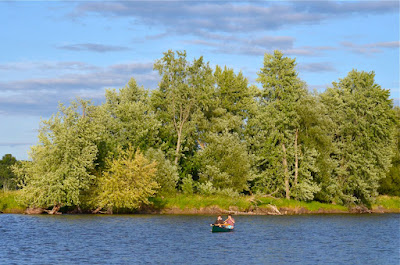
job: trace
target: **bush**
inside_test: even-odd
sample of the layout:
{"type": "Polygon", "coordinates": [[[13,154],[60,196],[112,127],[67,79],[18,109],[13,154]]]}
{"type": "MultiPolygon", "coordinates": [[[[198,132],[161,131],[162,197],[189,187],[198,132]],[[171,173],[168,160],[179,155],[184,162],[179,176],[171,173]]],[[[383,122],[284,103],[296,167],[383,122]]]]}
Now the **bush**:
{"type": "Polygon", "coordinates": [[[199,183],[198,186],[198,190],[200,194],[205,195],[210,195],[215,194],[217,190],[213,187],[213,184],[209,181],[208,181],[204,183],[199,183]]]}
{"type": "Polygon", "coordinates": [[[194,182],[191,175],[186,175],[188,176],[182,179],[182,184],[180,185],[181,189],[184,194],[193,194],[194,190],[194,182]]]}
{"type": "Polygon", "coordinates": [[[155,179],[159,186],[158,194],[163,195],[173,193],[175,193],[176,189],[176,185],[179,178],[178,172],[177,171],[177,167],[167,159],[165,157],[164,153],[160,149],[156,149],[150,148],[146,153],[146,157],[151,161],[156,161],[156,167],[157,171],[155,175],[155,179]]]}

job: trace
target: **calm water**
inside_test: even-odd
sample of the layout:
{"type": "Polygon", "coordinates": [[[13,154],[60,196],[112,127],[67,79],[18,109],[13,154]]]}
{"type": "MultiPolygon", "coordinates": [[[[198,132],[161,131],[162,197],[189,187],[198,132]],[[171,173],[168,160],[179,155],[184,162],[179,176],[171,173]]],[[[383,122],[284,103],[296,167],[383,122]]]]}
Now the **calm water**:
{"type": "Polygon", "coordinates": [[[1,214],[0,219],[0,264],[396,264],[400,264],[400,214],[372,215],[318,215],[296,216],[236,216],[237,225],[234,233],[211,233],[209,224],[214,221],[215,216],[158,216],[142,215],[110,216],[90,215],[34,216],[1,214]]]}

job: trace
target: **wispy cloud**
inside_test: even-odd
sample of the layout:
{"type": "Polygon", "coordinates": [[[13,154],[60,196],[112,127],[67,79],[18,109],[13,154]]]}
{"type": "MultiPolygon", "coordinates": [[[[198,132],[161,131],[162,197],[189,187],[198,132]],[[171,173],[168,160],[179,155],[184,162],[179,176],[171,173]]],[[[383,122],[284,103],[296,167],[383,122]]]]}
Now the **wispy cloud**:
{"type": "MultiPolygon", "coordinates": [[[[205,2],[195,1],[160,1],[156,2],[150,1],[114,1],[110,2],[84,2],[77,5],[70,16],[76,19],[92,16],[98,16],[107,17],[111,19],[126,18],[131,19],[133,25],[141,24],[158,30],[156,34],[146,36],[148,40],[160,39],[173,35],[193,37],[188,43],[208,47],[210,52],[230,54],[252,55],[257,56],[278,49],[291,56],[318,56],[325,52],[323,47],[295,46],[295,39],[290,36],[273,36],[272,32],[278,29],[284,29],[301,25],[310,25],[319,24],[329,20],[340,19],[347,16],[392,13],[397,12],[400,3],[393,1],[356,1],[352,2],[330,1],[291,1],[287,2],[271,1],[240,1],[236,2],[226,1],[205,2]],[[255,34],[262,37],[254,38],[255,34]]],[[[378,48],[364,48],[371,52],[375,52],[378,48]]],[[[324,47],[330,49],[334,47],[324,47]]]]}
{"type": "Polygon", "coordinates": [[[233,2],[222,2],[164,1],[157,2],[149,1],[115,1],[113,2],[85,2],[78,5],[70,16],[76,18],[94,14],[113,18],[124,17],[129,17],[136,23],[143,23],[147,25],[164,27],[168,32],[176,32],[196,35],[196,30],[203,30],[210,32],[244,33],[258,31],[272,30],[300,24],[317,23],[327,20],[336,19],[342,16],[349,16],[356,13],[365,15],[397,12],[399,5],[397,1],[361,1],[351,2],[329,1],[299,1],[285,2],[271,1],[249,2],[245,1],[233,2]]]}
{"type": "MultiPolygon", "coordinates": [[[[91,65],[83,64],[81,65],[90,70],[83,72],[78,72],[71,73],[67,71],[69,63],[51,63],[47,62],[42,64],[44,66],[48,64],[59,67],[59,75],[51,77],[47,77],[29,78],[20,80],[0,81],[0,113],[13,113],[50,114],[56,111],[58,102],[62,102],[66,103],[78,97],[90,99],[100,103],[104,98],[104,90],[107,88],[119,88],[124,86],[132,77],[136,79],[139,85],[143,85],[147,88],[155,88],[159,80],[159,76],[153,69],[153,64],[149,62],[145,63],[123,63],[111,65],[107,67],[91,67],[91,65]]],[[[9,63],[12,65],[17,65],[23,69],[31,65],[42,65],[37,62],[32,64],[9,63]]],[[[3,64],[3,68],[7,68],[7,64],[3,64]]]]}
{"type": "Polygon", "coordinates": [[[185,42],[187,43],[209,47],[214,53],[237,54],[257,56],[261,56],[266,53],[270,53],[277,49],[282,51],[285,55],[294,56],[319,56],[324,52],[330,50],[334,50],[337,48],[330,46],[304,46],[296,47],[294,46],[295,38],[288,36],[265,36],[258,38],[250,38],[213,34],[208,36],[209,40],[198,39],[187,41],[185,42]]]}
{"type": "Polygon", "coordinates": [[[42,72],[44,71],[61,70],[65,71],[69,70],[74,71],[83,71],[94,70],[99,69],[99,67],[84,62],[78,61],[65,61],[61,62],[47,61],[23,61],[21,62],[16,62],[0,63],[0,71],[18,71],[37,70],[42,72]]]}
{"type": "Polygon", "coordinates": [[[33,144],[30,142],[0,142],[0,146],[7,146],[11,147],[22,146],[29,146],[33,144]]]}
{"type": "Polygon", "coordinates": [[[119,51],[125,51],[130,49],[127,47],[122,46],[108,45],[93,43],[81,43],[79,44],[58,45],[56,45],[56,48],[64,50],[75,51],[96,52],[101,53],[119,51]]]}
{"type": "Polygon", "coordinates": [[[335,72],[337,71],[335,67],[329,62],[319,62],[317,63],[303,63],[298,65],[297,68],[299,71],[308,72],[318,72],[316,73],[323,72],[335,72]]]}
{"type": "Polygon", "coordinates": [[[358,44],[351,42],[341,42],[342,46],[346,48],[355,53],[366,54],[370,54],[383,52],[384,49],[395,49],[400,47],[400,41],[390,41],[386,42],[380,42],[365,44],[358,44]]]}
{"type": "Polygon", "coordinates": [[[300,12],[320,13],[327,14],[343,15],[360,14],[380,14],[385,13],[398,12],[399,5],[399,1],[391,1],[383,0],[381,1],[317,1],[313,1],[301,2],[295,3],[295,9],[300,12]]]}

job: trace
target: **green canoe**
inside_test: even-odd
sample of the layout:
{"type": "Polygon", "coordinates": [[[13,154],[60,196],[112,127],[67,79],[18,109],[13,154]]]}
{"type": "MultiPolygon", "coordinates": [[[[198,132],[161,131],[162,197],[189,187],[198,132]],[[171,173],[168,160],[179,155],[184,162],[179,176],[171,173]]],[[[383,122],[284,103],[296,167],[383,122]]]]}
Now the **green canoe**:
{"type": "Polygon", "coordinates": [[[231,232],[235,229],[233,228],[228,228],[223,226],[219,227],[221,226],[212,225],[212,232],[231,232]]]}

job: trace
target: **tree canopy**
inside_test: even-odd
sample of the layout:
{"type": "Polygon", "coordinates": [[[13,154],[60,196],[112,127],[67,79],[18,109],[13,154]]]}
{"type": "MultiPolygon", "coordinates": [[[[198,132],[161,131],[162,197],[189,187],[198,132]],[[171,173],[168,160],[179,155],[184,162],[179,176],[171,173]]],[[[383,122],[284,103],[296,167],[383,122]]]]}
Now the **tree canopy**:
{"type": "Polygon", "coordinates": [[[17,188],[16,176],[12,170],[12,165],[13,167],[16,163],[17,165],[17,159],[13,156],[10,154],[5,154],[0,161],[0,189],[7,190],[12,190],[17,188]]]}

